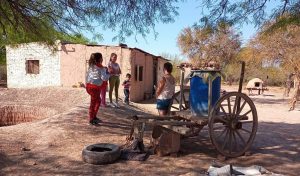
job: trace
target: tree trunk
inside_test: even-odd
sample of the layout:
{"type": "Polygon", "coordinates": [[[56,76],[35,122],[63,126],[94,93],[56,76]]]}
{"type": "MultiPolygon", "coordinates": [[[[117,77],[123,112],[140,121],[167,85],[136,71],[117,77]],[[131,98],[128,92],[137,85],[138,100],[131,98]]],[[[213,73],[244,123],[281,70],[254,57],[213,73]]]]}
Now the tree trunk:
{"type": "Polygon", "coordinates": [[[295,84],[296,82],[294,93],[293,91],[293,95],[291,101],[290,107],[290,111],[295,109],[296,102],[300,99],[300,75],[299,71],[295,73],[295,81],[296,79],[295,84]]]}

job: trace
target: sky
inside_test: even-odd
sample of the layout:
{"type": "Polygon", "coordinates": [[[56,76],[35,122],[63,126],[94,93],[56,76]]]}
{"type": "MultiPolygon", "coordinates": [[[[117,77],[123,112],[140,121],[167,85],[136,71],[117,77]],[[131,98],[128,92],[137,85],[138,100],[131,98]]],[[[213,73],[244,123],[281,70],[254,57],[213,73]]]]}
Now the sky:
{"type": "MultiPolygon", "coordinates": [[[[191,26],[201,18],[201,14],[202,8],[199,7],[199,1],[193,0],[189,0],[182,2],[178,3],[179,10],[178,8],[179,15],[175,17],[175,22],[168,24],[156,24],[155,30],[158,34],[156,40],[153,32],[149,34],[145,38],[138,36],[136,42],[135,36],[127,37],[125,42],[121,42],[126,44],[132,48],[136,47],[153,54],[158,56],[164,53],[173,55],[177,55],[183,59],[187,59],[183,54],[182,56],[180,50],[177,45],[177,38],[181,30],[189,26],[191,26]]],[[[110,31],[104,31],[100,26],[95,30],[103,35],[103,40],[99,42],[99,44],[106,45],[117,45],[120,43],[117,41],[112,41],[112,38],[117,34],[110,31]]],[[[244,25],[238,28],[240,28],[239,32],[243,33],[242,34],[241,38],[244,45],[256,32],[254,25],[250,24],[244,24],[244,25]]],[[[83,34],[92,40],[92,35],[88,33],[83,34]]]]}

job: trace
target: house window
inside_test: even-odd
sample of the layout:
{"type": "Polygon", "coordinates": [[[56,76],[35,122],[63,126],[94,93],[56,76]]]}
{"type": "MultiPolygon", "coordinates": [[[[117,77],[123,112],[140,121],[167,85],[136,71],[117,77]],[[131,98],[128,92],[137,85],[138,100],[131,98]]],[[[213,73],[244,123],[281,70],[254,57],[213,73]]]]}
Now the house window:
{"type": "Polygon", "coordinates": [[[138,81],[143,81],[143,66],[137,66],[139,65],[135,66],[135,80],[138,81]]]}
{"type": "Polygon", "coordinates": [[[39,74],[39,60],[26,60],[26,74],[39,74]]]}

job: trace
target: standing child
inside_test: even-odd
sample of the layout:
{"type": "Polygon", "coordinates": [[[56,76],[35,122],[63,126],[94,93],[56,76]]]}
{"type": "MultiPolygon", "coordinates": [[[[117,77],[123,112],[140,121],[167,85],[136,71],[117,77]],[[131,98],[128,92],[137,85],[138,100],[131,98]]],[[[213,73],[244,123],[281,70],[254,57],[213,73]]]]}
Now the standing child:
{"type": "Polygon", "coordinates": [[[157,104],[157,108],[160,116],[162,116],[167,115],[169,107],[171,103],[172,96],[174,95],[175,91],[175,78],[171,75],[173,67],[171,63],[168,62],[164,64],[163,70],[164,74],[161,80],[160,81],[156,91],[157,104]]]}
{"type": "Polygon", "coordinates": [[[99,109],[101,99],[100,98],[100,92],[103,81],[107,81],[109,78],[109,74],[107,74],[105,68],[101,67],[102,61],[103,61],[102,54],[100,53],[94,53],[90,55],[89,63],[89,67],[86,76],[86,89],[87,93],[91,96],[91,99],[89,111],[89,123],[92,125],[96,125],[101,121],[96,116],[99,109]]]}
{"type": "MultiPolygon", "coordinates": [[[[103,82],[101,86],[100,94],[100,98],[101,104],[100,106],[104,107],[108,106],[106,104],[106,90],[107,92],[108,81],[103,80],[103,82]]],[[[108,70],[107,67],[104,67],[101,65],[106,71],[107,75],[108,74],[108,70]]]]}
{"type": "Polygon", "coordinates": [[[130,87],[130,84],[131,74],[127,73],[126,75],[126,79],[123,83],[122,85],[124,88],[124,92],[125,98],[124,102],[127,104],[129,104],[130,87]]]}

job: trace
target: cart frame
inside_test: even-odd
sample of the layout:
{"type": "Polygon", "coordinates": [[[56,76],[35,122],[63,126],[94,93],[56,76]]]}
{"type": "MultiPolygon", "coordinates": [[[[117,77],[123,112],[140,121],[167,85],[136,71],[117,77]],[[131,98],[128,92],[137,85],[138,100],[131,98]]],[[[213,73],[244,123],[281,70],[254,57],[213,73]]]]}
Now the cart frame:
{"type": "Polygon", "coordinates": [[[139,140],[142,141],[146,125],[151,126],[165,126],[174,131],[181,134],[185,137],[197,136],[203,127],[207,125],[209,129],[210,140],[217,150],[218,152],[227,157],[237,157],[242,155],[249,149],[253,142],[257,131],[258,123],[257,112],[254,104],[250,98],[245,94],[242,93],[242,87],[245,67],[245,63],[241,62],[241,69],[238,92],[230,92],[222,95],[214,106],[214,107],[211,106],[212,96],[212,79],[208,78],[208,116],[204,117],[194,116],[188,111],[189,105],[186,101],[185,94],[190,89],[185,89],[183,84],[184,78],[184,70],[181,66],[181,78],[180,91],[174,94],[172,102],[176,101],[180,107],[175,108],[172,104],[169,108],[169,114],[166,116],[144,115],[135,115],[130,117],[132,120],[132,128],[129,136],[126,140],[131,140],[133,139],[132,135],[139,140]],[[171,111],[171,107],[180,110],[177,112],[171,111]],[[243,110],[247,106],[249,110],[243,110]],[[227,105],[227,110],[225,106],[224,103],[227,105]],[[246,111],[242,115],[242,111],[246,111]],[[235,100],[232,102],[232,97],[235,100]],[[249,128],[242,128],[246,126],[249,128]]]}

